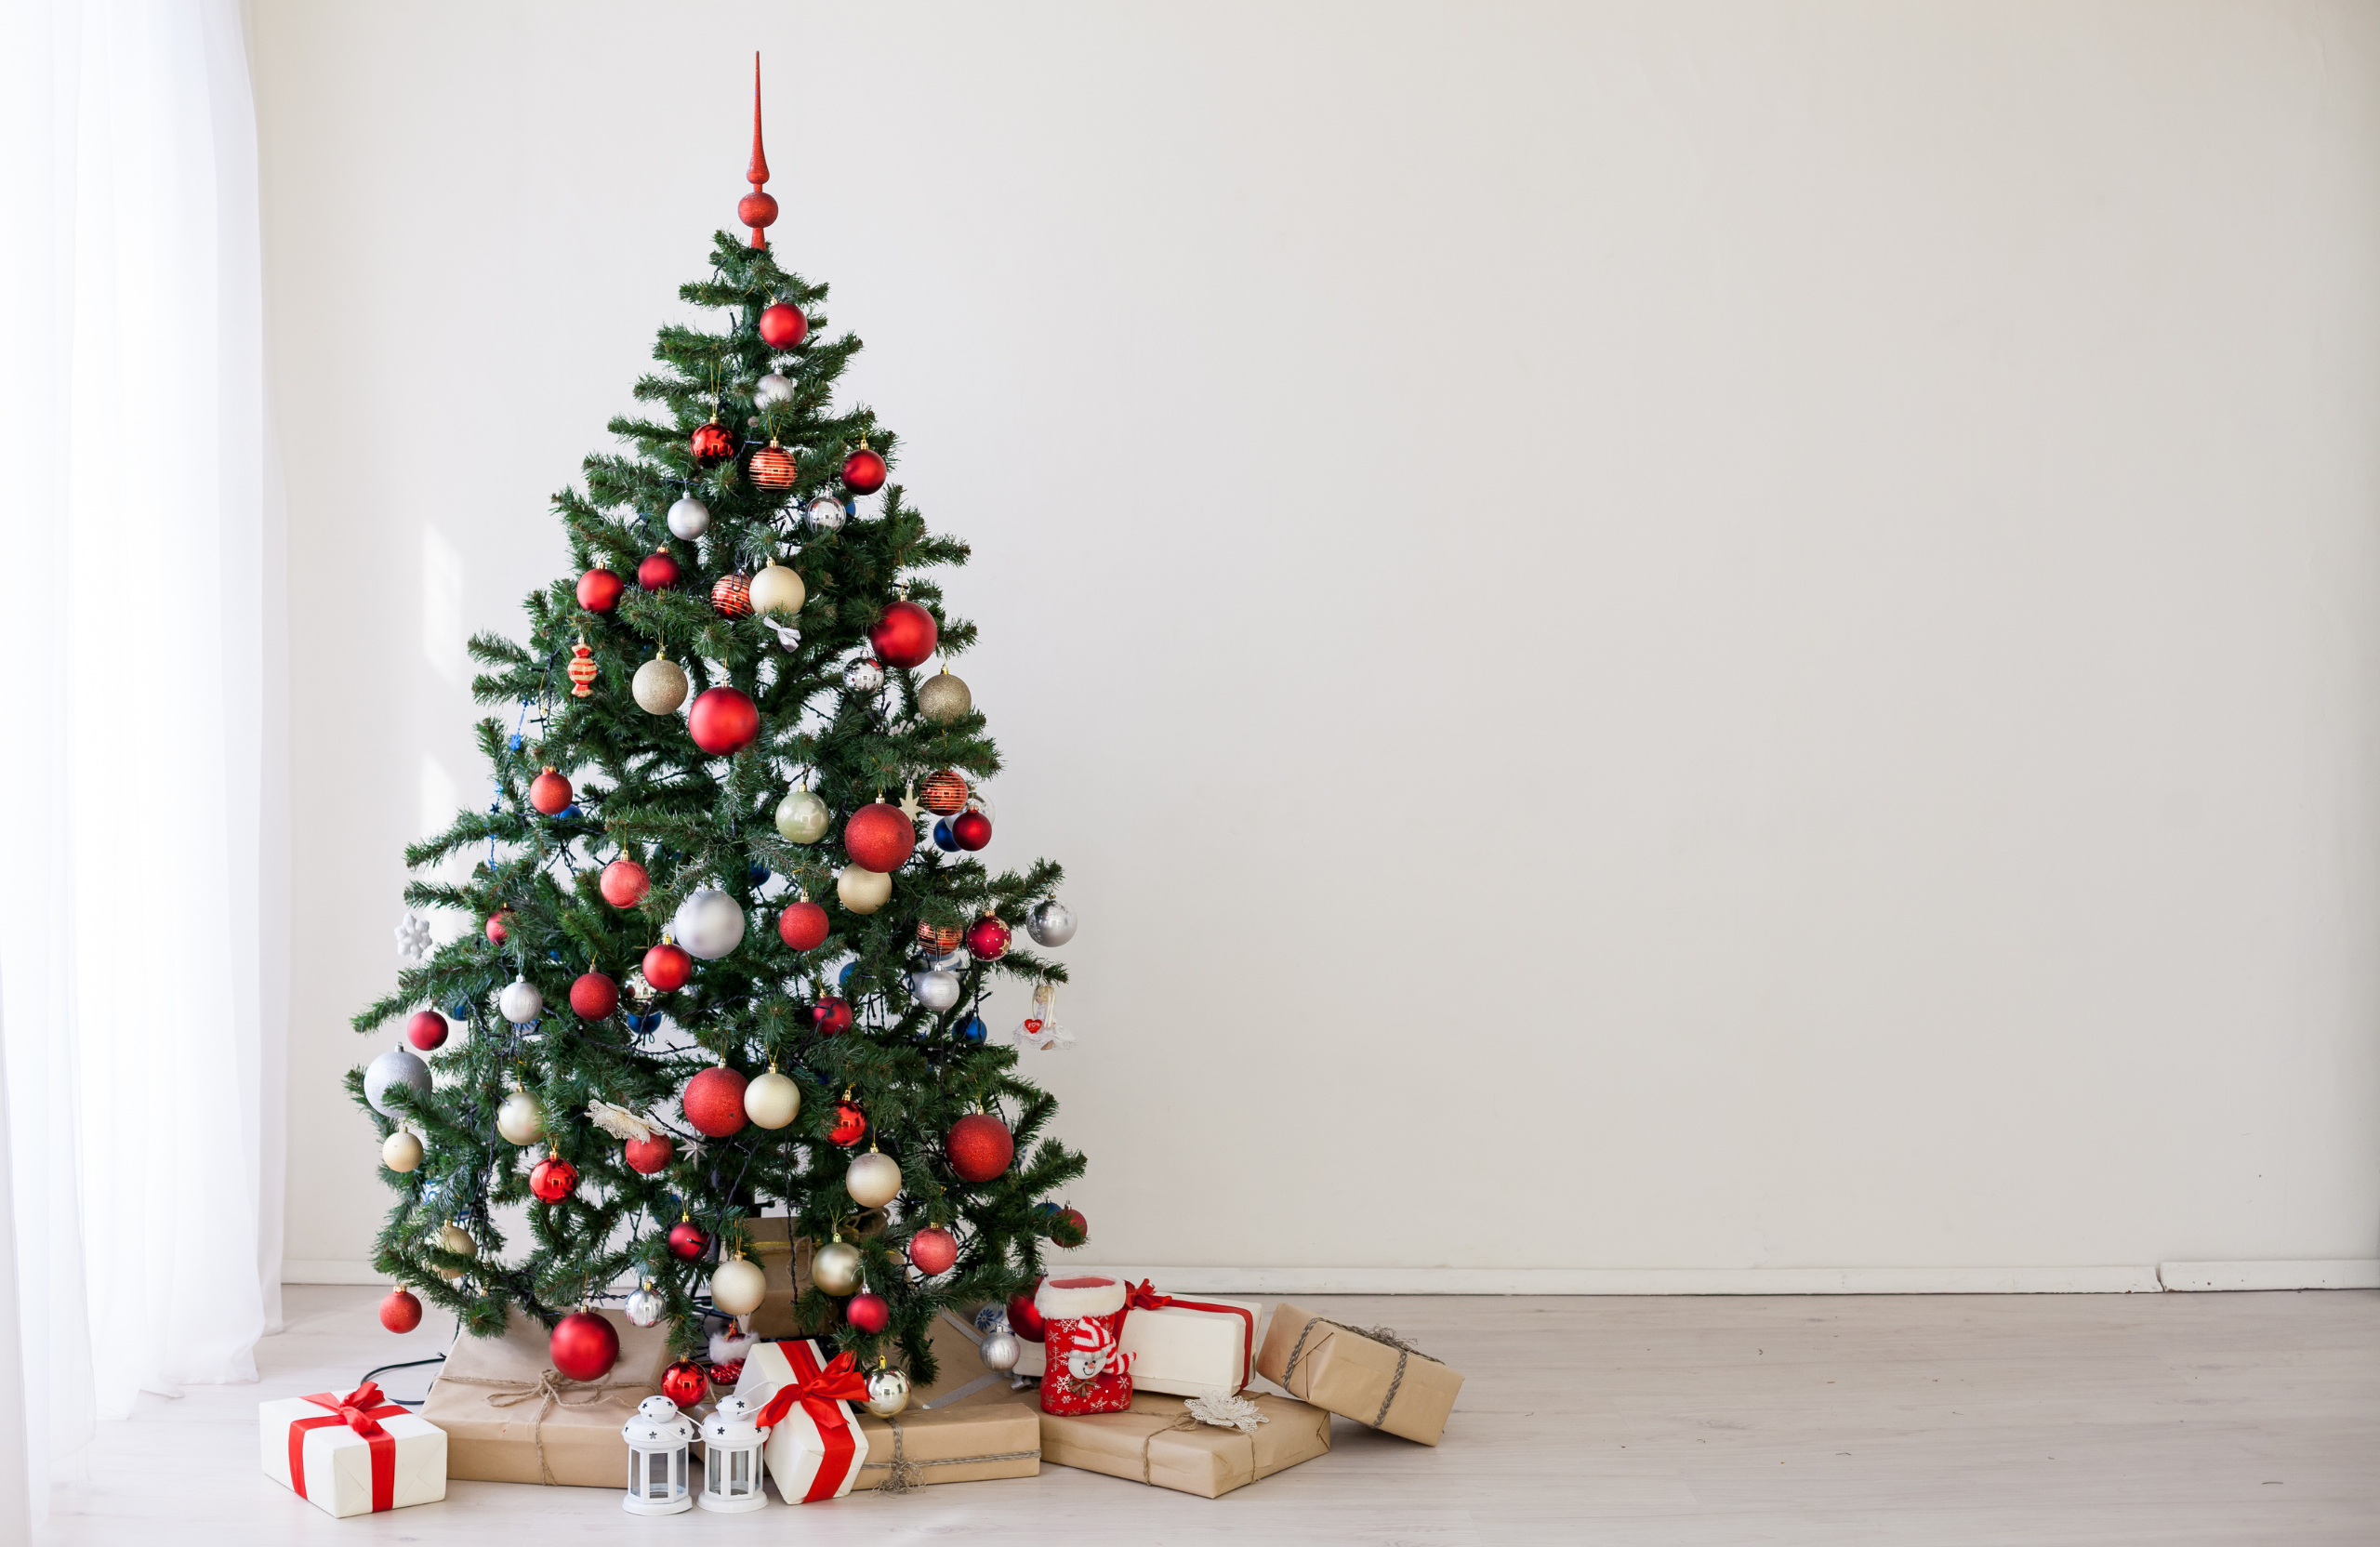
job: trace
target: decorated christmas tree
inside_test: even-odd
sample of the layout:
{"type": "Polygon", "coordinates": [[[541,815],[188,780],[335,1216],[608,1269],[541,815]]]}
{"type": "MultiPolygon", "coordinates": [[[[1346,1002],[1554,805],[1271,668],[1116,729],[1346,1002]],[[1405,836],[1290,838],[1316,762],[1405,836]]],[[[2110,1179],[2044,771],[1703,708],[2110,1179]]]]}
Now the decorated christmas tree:
{"type": "Polygon", "coordinates": [[[472,639],[493,799],[408,851],[408,907],[462,913],[469,932],[433,951],[412,913],[400,941],[418,959],[353,1025],[367,1034],[404,1018],[407,1041],[349,1078],[383,1136],[383,1178],[399,1197],[377,1240],[376,1266],[488,1337],[520,1306],[552,1327],[556,1365],[570,1376],[608,1366],[609,1325],[574,1311],[625,1292],[631,1322],[671,1321],[680,1349],[762,1298],[750,1222],[780,1209],[815,1250],[799,1319],[874,1367],[881,1354],[931,1380],[927,1327],[944,1306],[1007,1298],[1036,1280],[1045,1247],[1079,1244],[1083,1221],[1054,1199],[1084,1161],[1046,1135],[1056,1104],[1017,1073],[1017,1051],[987,1038],[982,998],[995,976],[1021,981],[1045,1008],[1064,970],[1033,951],[1072,935],[1056,864],[988,867],[994,813],[975,791],[1000,761],[966,683],[926,664],[963,653],[977,630],[947,614],[931,572],[966,562],[967,546],[931,530],[889,474],[899,443],[869,412],[833,396],[858,339],[826,336],[826,289],[781,269],[772,249],[756,78],[751,192],[683,299],[720,314],[717,327],[665,326],[635,395],[651,412],[609,424],[628,450],[585,459],[582,486],[556,496],[573,568],[526,599],[527,639],[472,639]],[[506,1239],[496,1211],[525,1208],[525,1239],[506,1239]]]}

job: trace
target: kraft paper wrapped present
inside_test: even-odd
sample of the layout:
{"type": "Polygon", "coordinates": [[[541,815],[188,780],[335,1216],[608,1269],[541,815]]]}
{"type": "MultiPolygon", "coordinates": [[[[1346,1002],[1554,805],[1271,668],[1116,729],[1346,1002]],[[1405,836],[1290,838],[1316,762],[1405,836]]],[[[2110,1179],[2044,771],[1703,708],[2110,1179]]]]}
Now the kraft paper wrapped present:
{"type": "Polygon", "coordinates": [[[859,1428],[853,1402],[866,1400],[866,1384],[851,1353],[839,1354],[830,1360],[815,1340],[798,1339],[760,1343],[746,1359],[735,1390],[763,1403],[756,1421],[768,1434],[762,1451],[769,1475],[787,1503],[815,1502],[843,1496],[853,1489],[870,1453],[869,1436],[859,1428]]]}
{"type": "Polygon", "coordinates": [[[258,1405],[262,1457],[266,1474],[334,1516],[343,1517],[438,1501],[446,1497],[447,1435],[436,1426],[385,1400],[377,1385],[368,1382],[345,1394],[328,1393],[264,1402],[258,1405]]]}
{"type": "Polygon", "coordinates": [[[813,1244],[809,1238],[791,1235],[792,1220],[782,1215],[746,1218],[742,1227],[747,1240],[749,1255],[763,1267],[764,1283],[762,1302],[745,1321],[750,1331],[764,1339],[798,1338],[814,1329],[802,1327],[795,1310],[799,1298],[812,1288],[810,1266],[813,1244]]]}
{"type": "MultiPolygon", "coordinates": [[[[1183,1297],[1157,1294],[1146,1280],[1130,1289],[1130,1309],[1117,1339],[1118,1352],[1129,1358],[1133,1387],[1184,1396],[1237,1393],[1246,1387],[1251,1368],[1255,1329],[1263,1316],[1260,1302],[1201,1296],[1183,1297]]],[[[1046,1343],[1021,1341],[1022,1354],[1015,1372],[1038,1378],[1046,1372],[1046,1343]]]]}
{"type": "Polygon", "coordinates": [[[636,1328],[618,1310],[600,1310],[619,1336],[621,1353],[612,1371],[597,1382],[572,1382],[551,1368],[547,1329],[515,1306],[504,1336],[487,1339],[458,1336],[419,1413],[447,1435],[447,1470],[453,1479],[626,1488],[629,1452],[620,1431],[643,1398],[656,1394],[669,1357],[668,1327],[636,1328]]]}
{"type": "Polygon", "coordinates": [[[901,1492],[919,1486],[1038,1475],[1041,1455],[1038,1410],[1014,1398],[1003,1386],[999,1400],[971,1401],[940,1409],[908,1409],[890,1420],[863,1415],[858,1421],[866,1439],[866,1455],[853,1488],[901,1492]]]}
{"type": "Polygon", "coordinates": [[[1079,1415],[1039,1414],[1043,1461],[1091,1471],[1212,1499],[1329,1451],[1329,1416],[1317,1408],[1276,1395],[1187,1399],[1141,1393],[1125,1412],[1079,1415]],[[1238,1413],[1241,1426],[1223,1426],[1199,1421],[1197,1408],[1215,1414],[1238,1413]]]}
{"type": "Polygon", "coordinates": [[[1397,1339],[1390,1329],[1351,1329],[1284,1302],[1276,1306],[1256,1359],[1256,1370],[1296,1397],[1382,1431],[1428,1445],[1437,1444],[1463,1381],[1460,1373],[1397,1339]]]}
{"type": "MultiPolygon", "coordinates": [[[[1015,1395],[1008,1373],[987,1371],[982,1364],[978,1351],[982,1337],[959,1313],[946,1309],[929,1325],[929,1342],[937,1368],[937,1377],[931,1384],[918,1380],[915,1370],[910,1371],[912,1386],[908,1411],[947,1408],[960,1404],[1012,1400],[1015,1395]]],[[[1019,1345],[1038,1350],[1038,1345],[1023,1343],[1019,1345]]]]}

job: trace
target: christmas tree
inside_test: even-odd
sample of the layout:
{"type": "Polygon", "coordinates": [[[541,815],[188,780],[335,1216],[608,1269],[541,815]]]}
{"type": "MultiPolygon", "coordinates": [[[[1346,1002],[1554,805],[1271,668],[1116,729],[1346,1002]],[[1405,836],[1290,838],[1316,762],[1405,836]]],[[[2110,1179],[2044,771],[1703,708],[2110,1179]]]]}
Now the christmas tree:
{"type": "Polygon", "coordinates": [[[349,1078],[383,1135],[384,1180],[399,1196],[377,1242],[375,1265],[488,1337],[518,1304],[549,1324],[631,1282],[630,1318],[670,1317],[678,1347],[701,1348],[706,1316],[758,1301],[760,1272],[740,1258],[748,1219],[779,1203],[818,1251],[800,1317],[873,1366],[893,1339],[913,1376],[933,1378],[926,1329],[943,1306],[1009,1297],[1039,1276],[1044,1244],[1079,1245],[1082,1221],[1051,1198],[1084,1164],[1046,1134],[1056,1104],[1016,1073],[1017,1051],[986,1039],[981,999],[994,974],[1024,981],[1046,998],[1065,974],[1026,944],[1061,945],[1073,929],[1051,862],[996,874],[978,856],[993,827],[973,787],[1001,765],[963,681],[919,669],[972,643],[975,626],[947,615],[929,572],[966,562],[967,546],[931,530],[887,473],[899,442],[866,410],[832,401],[857,338],[824,337],[826,290],[783,270],[770,248],[756,70],[751,191],[737,207],[749,239],[718,233],[707,275],[679,292],[725,325],[664,327],[635,396],[654,412],[609,424],[632,451],[586,458],[582,487],[557,495],[574,571],[527,598],[528,640],[475,636],[476,698],[503,710],[478,724],[495,798],[407,851],[409,907],[460,910],[472,930],[402,972],[394,991],[353,1019],[364,1033],[403,1016],[429,1065],[398,1048],[349,1078]],[[494,1211],[517,1203],[527,1210],[526,1250],[509,1250],[494,1211]]]}

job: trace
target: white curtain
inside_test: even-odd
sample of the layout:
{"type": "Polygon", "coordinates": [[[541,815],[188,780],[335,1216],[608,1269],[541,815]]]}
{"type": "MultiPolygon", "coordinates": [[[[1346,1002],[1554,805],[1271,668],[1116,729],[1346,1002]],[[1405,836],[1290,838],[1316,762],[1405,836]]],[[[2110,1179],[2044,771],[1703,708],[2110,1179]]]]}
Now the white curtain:
{"type": "Polygon", "coordinates": [[[0,1],[0,549],[11,567],[5,663],[7,745],[0,770],[8,856],[0,894],[0,1068],[5,1068],[9,1229],[0,1246],[0,1314],[14,1309],[15,1347],[0,1357],[0,1448],[22,1414],[21,1449],[34,1509],[96,1421],[130,1416],[140,1393],[254,1378],[253,1346],[279,1316],[282,991],[269,985],[261,919],[280,886],[265,860],[279,823],[265,813],[272,544],[268,536],[256,126],[238,0],[0,1]]]}

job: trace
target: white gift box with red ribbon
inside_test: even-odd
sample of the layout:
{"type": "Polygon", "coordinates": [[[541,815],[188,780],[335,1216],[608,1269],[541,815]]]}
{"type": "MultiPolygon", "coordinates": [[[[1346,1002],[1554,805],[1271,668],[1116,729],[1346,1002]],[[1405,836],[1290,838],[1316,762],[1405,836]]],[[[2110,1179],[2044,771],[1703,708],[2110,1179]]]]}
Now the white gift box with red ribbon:
{"type": "Polygon", "coordinates": [[[345,1517],[442,1501],[446,1493],[446,1435],[442,1429],[384,1399],[376,1384],[368,1382],[346,1394],[326,1393],[259,1403],[261,1458],[267,1474],[336,1517],[345,1517]]]}
{"type": "MultiPolygon", "coordinates": [[[[1146,1280],[1130,1290],[1130,1308],[1118,1337],[1118,1353],[1129,1357],[1133,1388],[1186,1396],[1237,1394],[1248,1384],[1261,1305],[1255,1302],[1157,1294],[1146,1280]]],[[[1046,1344],[1020,1340],[1022,1354],[1014,1373],[1038,1378],[1046,1373],[1046,1344]]]]}
{"type": "Polygon", "coordinates": [[[841,1497],[849,1492],[869,1453],[867,1438],[855,1421],[851,1402],[866,1397],[866,1380],[849,1353],[827,1361],[814,1340],[788,1340],[756,1344],[746,1357],[734,1391],[763,1403],[756,1421],[769,1433],[762,1452],[768,1474],[787,1503],[804,1503],[841,1497]]]}

